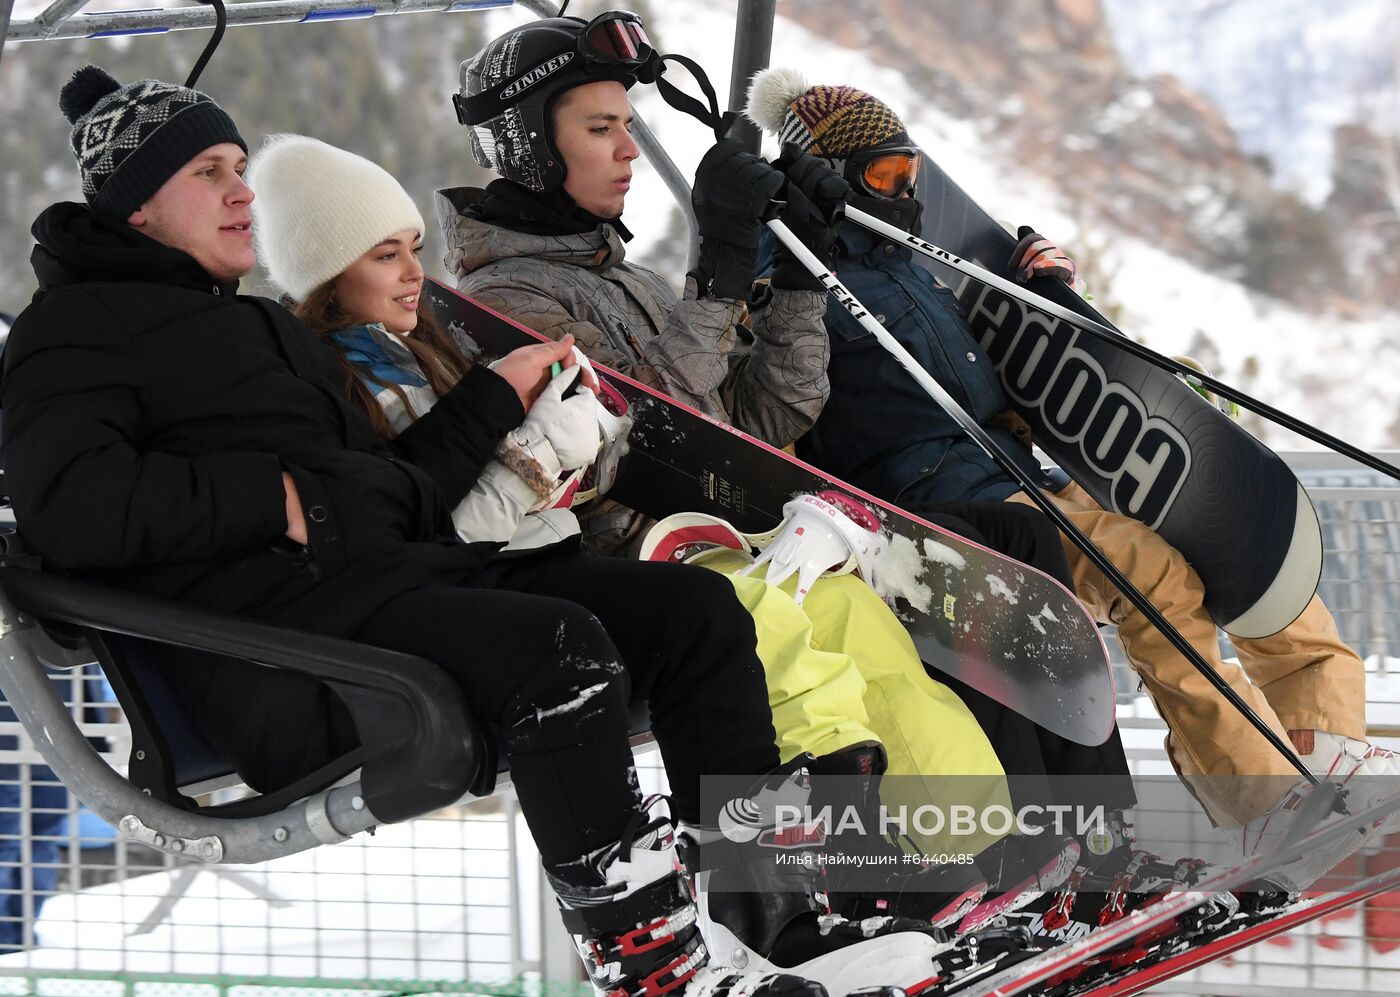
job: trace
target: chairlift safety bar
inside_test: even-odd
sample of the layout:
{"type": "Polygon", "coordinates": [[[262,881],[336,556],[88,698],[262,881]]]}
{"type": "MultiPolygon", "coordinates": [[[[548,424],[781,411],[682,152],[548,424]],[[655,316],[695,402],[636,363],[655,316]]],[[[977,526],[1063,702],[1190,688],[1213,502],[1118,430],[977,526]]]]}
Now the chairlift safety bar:
{"type": "MultiPolygon", "coordinates": [[[[82,10],[90,0],[56,0],[34,18],[11,21],[6,39],[17,42],[71,38],[97,38],[164,33],[172,31],[214,27],[215,9],[203,3],[177,7],[88,12],[82,10]]],[[[244,3],[231,3],[227,8],[229,27],[255,24],[332,21],[401,13],[464,12],[513,6],[516,0],[254,0],[244,3]]]]}

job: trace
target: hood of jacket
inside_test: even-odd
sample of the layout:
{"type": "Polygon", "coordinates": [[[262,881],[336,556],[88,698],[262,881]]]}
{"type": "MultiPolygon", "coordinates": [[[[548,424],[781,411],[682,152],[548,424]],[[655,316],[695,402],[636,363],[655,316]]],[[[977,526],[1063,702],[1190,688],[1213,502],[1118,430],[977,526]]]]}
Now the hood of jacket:
{"type": "Polygon", "coordinates": [[[126,223],[97,216],[85,205],[72,202],[60,202],[44,210],[35,221],[31,230],[37,244],[31,254],[31,263],[39,283],[39,295],[70,284],[112,281],[148,281],[206,290],[217,287],[222,295],[236,293],[238,280],[220,281],[212,277],[188,253],[159,243],[126,223]]]}
{"type": "Polygon", "coordinates": [[[624,235],[619,223],[601,221],[585,231],[547,233],[520,231],[496,221],[485,221],[483,206],[490,194],[481,188],[452,188],[436,191],[435,208],[447,249],[443,262],[447,271],[455,280],[492,263],[517,257],[526,257],[601,271],[617,266],[625,260],[624,235]]]}

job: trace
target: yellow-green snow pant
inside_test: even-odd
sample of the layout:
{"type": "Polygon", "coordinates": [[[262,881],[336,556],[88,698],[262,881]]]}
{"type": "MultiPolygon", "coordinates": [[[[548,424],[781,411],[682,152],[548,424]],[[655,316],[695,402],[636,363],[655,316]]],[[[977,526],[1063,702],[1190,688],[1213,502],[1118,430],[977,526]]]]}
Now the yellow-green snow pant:
{"type": "Polygon", "coordinates": [[[822,578],[812,588],[801,607],[794,602],[795,577],[775,588],[758,575],[736,576],[749,560],[737,553],[721,551],[700,563],[730,577],[740,599],[754,618],[781,755],[785,761],[803,750],[819,756],[868,739],[882,742],[889,762],[881,796],[888,813],[906,815],[902,826],[920,852],[931,855],[979,852],[1001,836],[980,830],[970,835],[952,834],[948,821],[954,805],[972,806],[979,815],[991,806],[1012,806],[1004,775],[994,750],[971,713],[951,690],[929,677],[908,634],[890,608],[861,579],[851,575],[822,578]],[[940,831],[935,810],[946,818],[940,831]]]}

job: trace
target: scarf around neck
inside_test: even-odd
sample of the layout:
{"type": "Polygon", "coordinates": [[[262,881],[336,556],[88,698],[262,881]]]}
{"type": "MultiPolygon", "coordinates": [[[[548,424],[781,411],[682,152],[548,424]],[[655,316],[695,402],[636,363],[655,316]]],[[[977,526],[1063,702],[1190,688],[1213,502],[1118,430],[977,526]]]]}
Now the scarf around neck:
{"type": "Polygon", "coordinates": [[[332,335],[330,340],[341,349],[346,357],[357,369],[362,379],[368,381],[372,378],[381,384],[396,384],[414,387],[423,387],[429,384],[417,369],[410,352],[403,346],[405,357],[395,358],[380,337],[392,337],[381,323],[354,325],[332,335]],[[404,366],[405,361],[413,364],[412,368],[404,366]]]}

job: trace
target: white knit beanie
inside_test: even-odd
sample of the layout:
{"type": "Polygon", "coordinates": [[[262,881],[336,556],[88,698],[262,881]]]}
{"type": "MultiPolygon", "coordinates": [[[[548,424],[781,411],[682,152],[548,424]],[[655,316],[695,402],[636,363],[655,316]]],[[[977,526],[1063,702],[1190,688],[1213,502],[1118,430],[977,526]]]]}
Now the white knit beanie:
{"type": "Polygon", "coordinates": [[[246,179],[256,195],[251,207],[257,256],[275,284],[298,302],[322,284],[341,274],[364,253],[393,234],[410,228],[425,233],[424,219],[403,187],[384,169],[365,158],[310,137],[286,134],[271,136],[253,158],[246,179]]]}

